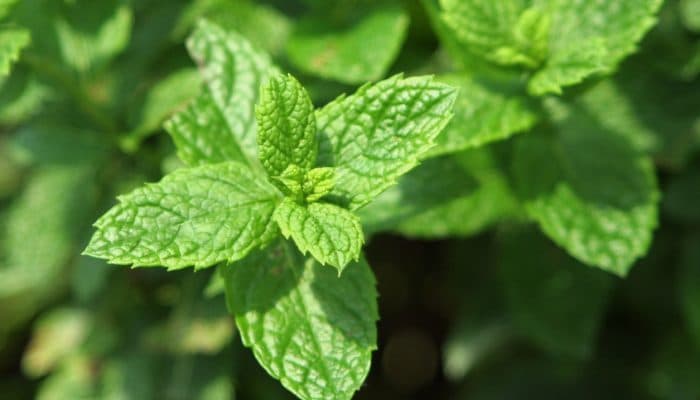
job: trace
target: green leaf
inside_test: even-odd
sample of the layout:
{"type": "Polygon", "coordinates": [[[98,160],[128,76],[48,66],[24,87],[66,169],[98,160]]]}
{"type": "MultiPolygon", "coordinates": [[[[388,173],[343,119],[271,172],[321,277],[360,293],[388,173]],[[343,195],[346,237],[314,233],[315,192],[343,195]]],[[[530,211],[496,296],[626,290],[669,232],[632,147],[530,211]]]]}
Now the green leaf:
{"type": "Polygon", "coordinates": [[[372,271],[364,260],[349,265],[340,279],[330,268],[325,268],[311,258],[301,256],[291,243],[281,241],[267,250],[254,253],[241,262],[219,268],[225,280],[227,303],[235,318],[244,345],[252,348],[254,355],[267,372],[278,380],[289,390],[302,399],[350,399],[362,384],[369,371],[372,351],[376,348],[377,295],[372,271]]]}
{"type": "Polygon", "coordinates": [[[524,98],[470,78],[465,75],[446,75],[437,78],[438,81],[457,87],[459,91],[454,108],[454,118],[436,139],[437,145],[428,152],[430,156],[456,152],[470,148],[482,146],[495,141],[506,139],[517,133],[525,131],[531,128],[537,120],[537,115],[524,98]]]}
{"type": "Polygon", "coordinates": [[[85,251],[87,255],[105,259],[111,263],[137,266],[163,266],[169,269],[178,269],[192,265],[196,268],[208,267],[219,262],[233,262],[246,256],[251,250],[266,245],[277,233],[272,217],[277,197],[274,188],[267,184],[245,166],[235,161],[177,170],[156,184],[149,184],[119,198],[119,203],[110,210],[95,223],[97,230],[85,251]]]}
{"type": "Polygon", "coordinates": [[[560,93],[562,87],[578,83],[591,74],[612,72],[622,59],[636,50],[638,42],[656,22],[655,14],[662,4],[662,0],[585,1],[573,3],[567,0],[547,0],[551,14],[551,23],[548,62],[533,78],[535,82],[530,84],[530,91],[535,94],[560,93]]]}
{"type": "Polygon", "coordinates": [[[566,107],[563,103],[552,101],[548,105],[558,131],[549,136],[533,134],[521,137],[516,146],[514,158],[515,180],[527,212],[550,238],[582,262],[622,276],[626,275],[634,261],[646,253],[650,245],[653,231],[657,225],[657,205],[659,197],[652,163],[649,158],[639,154],[625,138],[608,130],[583,110],[566,107]]]}
{"type": "Polygon", "coordinates": [[[399,6],[392,5],[373,8],[356,19],[338,24],[333,24],[325,13],[302,19],[297,25],[288,43],[287,54],[291,62],[302,71],[324,78],[351,84],[355,84],[378,79],[385,75],[389,67],[398,54],[407,31],[409,19],[407,13],[399,6]]]}
{"type": "Polygon", "coordinates": [[[431,77],[404,78],[398,75],[380,82],[362,87],[353,95],[346,97],[342,96],[316,112],[316,117],[319,130],[319,165],[336,167],[335,187],[330,194],[342,205],[352,210],[365,205],[380,193],[395,183],[396,179],[414,167],[420,158],[433,146],[435,138],[451,119],[457,91],[448,85],[434,82],[431,77]]]}
{"type": "Polygon", "coordinates": [[[318,145],[316,137],[316,124],[313,105],[306,91],[298,81],[290,75],[279,75],[271,78],[261,89],[260,101],[255,109],[258,128],[257,141],[260,161],[270,177],[280,176],[289,166],[294,165],[306,171],[315,165],[318,149],[318,145]]]}
{"type": "Polygon", "coordinates": [[[167,121],[165,127],[173,138],[178,148],[178,153],[188,165],[194,165],[232,160],[244,161],[257,166],[257,133],[254,109],[258,99],[260,85],[278,72],[266,54],[256,49],[242,36],[234,32],[228,32],[210,22],[202,21],[187,42],[190,54],[200,66],[207,89],[195,99],[186,110],[167,121]]]}
{"type": "Polygon", "coordinates": [[[19,59],[20,51],[30,43],[30,35],[27,30],[18,28],[6,28],[4,29],[0,29],[0,77],[7,76],[10,72],[10,66],[19,59]]]}
{"type": "Polygon", "coordinates": [[[509,233],[501,237],[501,259],[499,271],[508,309],[518,331],[546,350],[558,356],[568,356],[578,358],[586,358],[591,355],[612,287],[612,277],[598,270],[586,268],[549,243],[539,233],[528,231],[509,233]]]}
{"type": "Polygon", "coordinates": [[[328,264],[337,268],[340,275],[350,261],[358,260],[364,239],[359,219],[348,211],[332,204],[318,203],[312,203],[305,206],[297,203],[289,198],[285,198],[277,207],[274,213],[274,218],[286,238],[292,237],[302,254],[309,253],[322,264],[328,264]]]}
{"type": "Polygon", "coordinates": [[[471,52],[492,62],[502,65],[519,65],[531,68],[536,68],[546,55],[550,22],[549,16],[539,9],[535,8],[527,8],[530,2],[526,0],[469,0],[465,1],[457,0],[441,0],[440,4],[443,9],[442,18],[455,34],[459,41],[466,45],[471,52]]]}
{"type": "Polygon", "coordinates": [[[500,171],[492,154],[487,148],[480,148],[448,156],[432,158],[425,161],[418,167],[402,177],[397,185],[387,190],[359,212],[365,232],[370,233],[386,231],[396,232],[409,237],[438,238],[453,235],[465,236],[476,232],[507,215],[514,213],[516,200],[510,190],[504,173],[500,171]]]}

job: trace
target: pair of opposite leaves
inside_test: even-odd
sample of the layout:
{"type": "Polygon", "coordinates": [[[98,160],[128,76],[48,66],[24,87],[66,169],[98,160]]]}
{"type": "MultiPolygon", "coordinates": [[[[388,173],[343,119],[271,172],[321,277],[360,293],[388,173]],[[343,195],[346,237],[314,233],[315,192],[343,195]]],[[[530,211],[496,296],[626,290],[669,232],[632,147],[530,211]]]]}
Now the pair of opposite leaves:
{"type": "Polygon", "coordinates": [[[433,81],[431,77],[395,77],[361,88],[352,96],[342,96],[316,111],[303,87],[293,77],[281,75],[266,55],[257,51],[241,37],[208,23],[202,23],[187,43],[193,56],[201,66],[207,86],[188,108],[165,124],[178,148],[178,155],[191,167],[175,171],[156,184],[149,184],[119,198],[120,202],[96,222],[97,231],[84,253],[116,263],[138,266],[162,266],[173,269],[191,266],[199,268],[242,259],[252,250],[263,247],[282,234],[293,239],[302,253],[309,253],[320,262],[342,270],[350,261],[359,257],[363,241],[361,225],[353,211],[365,205],[418,163],[418,159],[432,146],[435,138],[451,118],[456,89],[433,81]],[[235,59],[233,71],[222,66],[222,56],[235,59]]]}

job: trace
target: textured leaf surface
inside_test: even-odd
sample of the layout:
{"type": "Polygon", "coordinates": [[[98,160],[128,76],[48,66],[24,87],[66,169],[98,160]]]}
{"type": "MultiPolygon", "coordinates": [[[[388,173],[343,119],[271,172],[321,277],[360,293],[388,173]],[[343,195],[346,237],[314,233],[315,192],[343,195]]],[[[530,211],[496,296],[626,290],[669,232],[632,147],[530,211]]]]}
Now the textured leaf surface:
{"type": "Polygon", "coordinates": [[[279,242],[266,250],[254,253],[243,261],[220,269],[225,279],[227,303],[235,318],[244,345],[251,347],[255,356],[269,374],[280,380],[287,389],[303,399],[350,399],[362,384],[369,370],[372,352],[376,347],[377,296],[373,274],[364,259],[349,265],[340,279],[330,268],[322,266],[310,257],[303,257],[289,242],[279,242]]]}
{"type": "Polygon", "coordinates": [[[263,86],[260,101],[255,110],[258,127],[257,141],[260,161],[270,177],[280,176],[290,165],[295,165],[305,170],[310,169],[315,163],[318,150],[318,143],[316,137],[316,124],[313,105],[306,91],[298,81],[290,75],[279,75],[271,78],[268,83],[263,86]]]}
{"type": "Polygon", "coordinates": [[[314,75],[351,84],[356,84],[381,78],[397,56],[405,37],[408,26],[408,15],[400,6],[378,7],[368,12],[357,20],[340,26],[331,24],[327,15],[320,15],[302,20],[296,28],[289,40],[287,52],[291,62],[300,69],[314,75]]]}
{"type": "Polygon", "coordinates": [[[613,282],[612,277],[598,270],[594,270],[578,263],[563,252],[550,244],[537,232],[527,232],[509,233],[501,238],[501,249],[500,278],[505,293],[506,303],[517,329],[524,335],[554,355],[581,358],[589,357],[592,352],[613,282]]]}
{"type": "Polygon", "coordinates": [[[318,203],[311,203],[306,206],[298,204],[289,198],[285,198],[277,207],[274,213],[274,218],[286,238],[291,237],[303,254],[309,253],[322,264],[329,264],[337,268],[340,274],[351,260],[358,260],[363,242],[363,234],[359,219],[348,211],[332,204],[318,203]]]}
{"type": "Polygon", "coordinates": [[[435,82],[429,77],[414,77],[404,79],[399,75],[372,85],[365,85],[353,95],[339,98],[317,111],[316,116],[320,134],[319,165],[336,167],[335,186],[331,194],[341,204],[351,209],[356,209],[364,205],[395,182],[397,178],[415,166],[422,155],[431,148],[436,137],[452,117],[452,108],[457,94],[455,89],[447,85],[435,82]]]}
{"type": "Polygon", "coordinates": [[[503,140],[517,133],[528,130],[535,123],[537,116],[533,109],[527,104],[526,99],[504,92],[473,80],[465,76],[448,75],[437,78],[438,81],[457,87],[459,92],[454,108],[454,117],[442,132],[437,137],[435,147],[428,152],[430,156],[455,152],[474,147],[479,147],[494,141],[503,140]]]}
{"type": "Polygon", "coordinates": [[[276,232],[272,219],[276,198],[275,190],[241,163],[228,162],[175,171],[156,184],[149,184],[119,198],[119,203],[110,210],[95,223],[97,230],[84,254],[106,259],[111,263],[138,266],[163,266],[173,270],[187,266],[206,267],[225,261],[232,262],[244,257],[248,252],[269,242],[276,232]]]}
{"type": "Polygon", "coordinates": [[[229,160],[241,160],[241,156],[254,166],[257,162],[256,124],[254,110],[258,98],[260,85],[277,71],[266,54],[254,48],[246,38],[234,32],[228,32],[210,22],[202,21],[187,42],[190,53],[201,68],[207,88],[184,112],[176,115],[166,123],[166,128],[173,137],[178,147],[178,151],[188,165],[197,165],[203,163],[212,163],[229,160]]]}
{"type": "Polygon", "coordinates": [[[455,155],[432,158],[425,161],[418,167],[401,178],[398,184],[383,193],[367,206],[361,209],[359,213],[365,232],[370,233],[385,231],[397,232],[410,237],[440,238],[450,235],[467,235],[475,232],[504,216],[514,212],[516,201],[508,186],[505,176],[498,168],[492,155],[486,148],[464,151],[455,155]]]}
{"type": "Polygon", "coordinates": [[[0,29],[0,77],[10,74],[10,65],[18,60],[21,50],[29,44],[30,40],[30,36],[29,32],[23,29],[12,28],[8,29],[0,29]]]}
{"type": "Polygon", "coordinates": [[[561,103],[549,103],[558,131],[555,136],[548,137],[535,135],[523,136],[515,148],[514,171],[518,188],[525,202],[526,210],[548,236],[575,257],[585,263],[619,275],[625,275],[635,260],[645,254],[651,242],[652,232],[657,225],[657,212],[658,192],[652,164],[649,158],[639,155],[628,141],[603,127],[594,119],[576,109],[565,108],[561,103]]]}

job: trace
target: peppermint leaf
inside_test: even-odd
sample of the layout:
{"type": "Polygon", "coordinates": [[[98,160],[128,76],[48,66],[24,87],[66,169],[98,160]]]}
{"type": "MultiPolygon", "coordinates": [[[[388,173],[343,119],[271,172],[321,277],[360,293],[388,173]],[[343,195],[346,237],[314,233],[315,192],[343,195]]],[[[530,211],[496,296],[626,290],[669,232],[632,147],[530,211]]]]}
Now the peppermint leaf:
{"type": "Polygon", "coordinates": [[[251,348],[259,363],[289,390],[303,400],[350,399],[362,384],[369,370],[372,352],[377,346],[376,322],[378,318],[375,281],[371,270],[364,259],[349,265],[341,278],[311,258],[301,256],[291,243],[280,241],[264,251],[255,252],[243,261],[219,268],[225,282],[227,303],[234,316],[244,345],[251,348]]]}
{"type": "Polygon", "coordinates": [[[156,184],[149,184],[119,198],[120,202],[99,219],[94,226],[98,228],[84,254],[105,259],[111,263],[137,266],[163,266],[169,269],[178,269],[192,265],[196,268],[207,267],[220,262],[231,262],[241,259],[254,249],[265,245],[274,237],[276,231],[272,217],[277,197],[276,190],[245,166],[235,161],[177,170],[156,184]]]}
{"type": "Polygon", "coordinates": [[[394,184],[397,178],[413,168],[421,157],[432,147],[435,139],[451,118],[457,91],[448,85],[434,82],[431,77],[418,77],[406,78],[398,75],[372,85],[365,85],[352,96],[338,98],[316,112],[320,144],[318,165],[335,167],[335,185],[330,194],[339,204],[352,210],[362,207],[387,188],[394,184]]]}
{"type": "Polygon", "coordinates": [[[329,264],[337,268],[339,275],[349,262],[358,259],[363,242],[363,235],[361,226],[358,218],[348,211],[332,204],[314,203],[304,206],[286,197],[277,207],[274,213],[274,218],[286,238],[291,237],[303,254],[309,253],[322,264],[329,264]]]}
{"type": "Polygon", "coordinates": [[[621,276],[626,275],[634,261],[646,253],[650,244],[653,230],[657,225],[658,191],[651,160],[637,152],[625,138],[607,130],[582,110],[570,108],[559,102],[548,102],[549,108],[558,130],[550,136],[532,134],[525,136],[517,143],[514,158],[514,170],[516,182],[528,213],[549,237],[582,262],[621,276]]]}
{"type": "Polygon", "coordinates": [[[290,75],[279,75],[271,78],[267,84],[263,86],[260,101],[255,110],[258,127],[257,139],[260,161],[270,177],[280,176],[291,164],[301,168],[305,171],[310,169],[315,163],[318,150],[318,144],[316,138],[316,123],[313,106],[307,93],[298,81],[290,75]]]}

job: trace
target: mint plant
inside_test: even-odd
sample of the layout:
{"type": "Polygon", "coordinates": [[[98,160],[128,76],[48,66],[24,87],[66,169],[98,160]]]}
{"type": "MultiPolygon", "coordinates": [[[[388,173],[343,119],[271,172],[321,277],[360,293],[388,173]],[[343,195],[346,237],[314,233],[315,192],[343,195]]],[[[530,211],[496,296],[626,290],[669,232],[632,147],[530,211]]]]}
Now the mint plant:
{"type": "Polygon", "coordinates": [[[312,399],[497,398],[606,397],[643,399],[700,398],[700,295],[698,186],[700,182],[700,25],[698,0],[561,1],[557,0],[141,0],[0,0],[0,393],[9,398],[66,399],[312,399]]]}
{"type": "Polygon", "coordinates": [[[166,123],[188,167],[176,170],[157,183],[134,190],[96,222],[97,229],[84,254],[135,267],[162,266],[171,270],[192,266],[197,269],[224,263],[220,268],[225,281],[229,308],[234,314],[245,345],[250,347],[266,370],[302,399],[349,398],[361,385],[369,369],[371,353],[376,347],[376,295],[373,277],[360,253],[364,239],[359,218],[351,212],[365,205],[415,165],[450,119],[457,90],[426,77],[396,77],[362,88],[352,96],[341,97],[315,112],[307,92],[293,76],[279,74],[267,56],[239,35],[228,33],[214,24],[202,21],[187,43],[193,57],[201,66],[206,88],[189,107],[166,123]],[[338,277],[330,276],[319,264],[337,268],[338,277]],[[296,249],[280,237],[293,239],[296,249]],[[347,268],[352,270],[349,277],[340,274],[347,268]]]}

